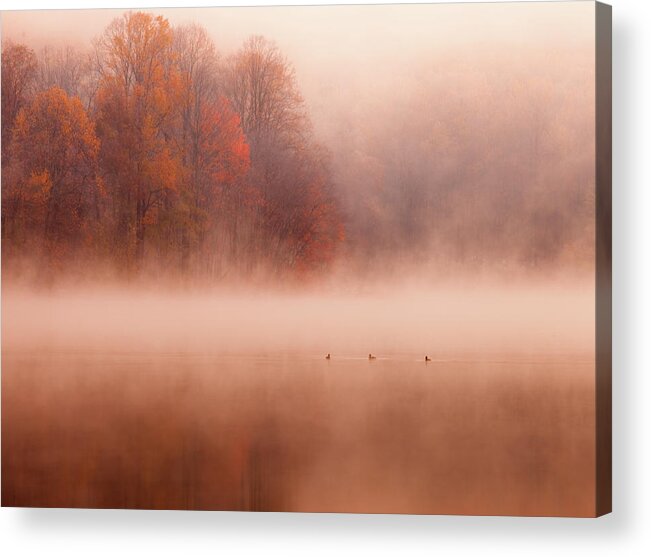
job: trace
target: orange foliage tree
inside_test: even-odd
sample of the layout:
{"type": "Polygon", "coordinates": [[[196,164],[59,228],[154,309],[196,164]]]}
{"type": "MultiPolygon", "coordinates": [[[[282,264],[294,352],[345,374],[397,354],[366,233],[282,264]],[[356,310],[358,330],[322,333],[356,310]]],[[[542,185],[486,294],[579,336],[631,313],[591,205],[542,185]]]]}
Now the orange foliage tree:
{"type": "Polygon", "coordinates": [[[97,42],[96,46],[100,83],[97,95],[97,118],[98,134],[102,142],[101,157],[106,183],[112,197],[116,236],[127,264],[143,261],[146,227],[156,220],[156,212],[163,204],[168,193],[176,189],[179,161],[175,155],[171,138],[171,132],[176,114],[175,106],[178,99],[179,85],[173,61],[172,43],[173,35],[168,21],[161,17],[140,12],[128,13],[112,22],[97,42]]]}
{"type": "Polygon", "coordinates": [[[181,240],[181,265],[186,266],[190,257],[194,256],[194,269],[202,268],[213,275],[216,255],[223,255],[226,242],[225,222],[231,219],[228,200],[238,199],[244,188],[243,177],[249,168],[249,147],[241,127],[239,117],[233,110],[229,101],[220,92],[218,78],[218,61],[215,47],[203,28],[192,25],[175,29],[174,46],[177,69],[181,86],[180,97],[180,123],[176,133],[177,143],[183,163],[183,177],[172,215],[168,213],[167,221],[179,230],[172,236],[181,240]]]}
{"type": "Polygon", "coordinates": [[[71,98],[61,89],[55,87],[38,94],[16,117],[11,148],[12,166],[3,187],[15,208],[13,221],[9,225],[12,231],[26,239],[36,240],[52,263],[61,262],[62,256],[81,246],[88,240],[90,223],[96,219],[101,185],[98,179],[98,157],[99,145],[94,126],[78,98],[71,98]]]}

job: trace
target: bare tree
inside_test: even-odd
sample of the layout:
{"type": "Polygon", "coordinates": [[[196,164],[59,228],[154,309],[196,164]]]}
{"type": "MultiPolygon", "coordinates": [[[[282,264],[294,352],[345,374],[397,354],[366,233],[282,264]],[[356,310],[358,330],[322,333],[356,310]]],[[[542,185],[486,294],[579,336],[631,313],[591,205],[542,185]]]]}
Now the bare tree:
{"type": "Polygon", "coordinates": [[[247,40],[241,49],[229,61],[225,86],[227,94],[241,118],[244,131],[253,144],[262,139],[272,137],[276,140],[294,143],[303,141],[305,133],[310,127],[305,111],[303,99],[298,90],[294,70],[274,43],[260,36],[253,36],[247,40]]]}
{"type": "Polygon", "coordinates": [[[4,41],[2,45],[1,67],[2,75],[1,102],[1,112],[2,126],[1,131],[3,168],[8,160],[9,147],[11,140],[11,131],[19,111],[27,102],[33,92],[33,88],[37,67],[37,61],[33,50],[24,45],[14,43],[10,41],[4,41]]]}
{"type": "Polygon", "coordinates": [[[33,50],[21,44],[17,44],[5,40],[2,44],[1,67],[2,82],[1,93],[1,164],[3,177],[2,198],[1,234],[3,239],[7,236],[8,222],[12,220],[17,210],[17,200],[14,189],[5,185],[11,181],[8,177],[10,173],[11,152],[10,148],[12,141],[13,131],[16,118],[22,108],[27,104],[33,93],[33,87],[37,66],[36,57],[33,50]]]}

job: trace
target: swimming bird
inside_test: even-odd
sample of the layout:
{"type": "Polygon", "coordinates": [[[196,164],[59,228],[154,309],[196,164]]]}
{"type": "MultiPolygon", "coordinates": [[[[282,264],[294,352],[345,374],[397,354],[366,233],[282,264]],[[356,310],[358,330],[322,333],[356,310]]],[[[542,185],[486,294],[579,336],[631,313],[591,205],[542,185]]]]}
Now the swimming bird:
{"type": "Polygon", "coordinates": [[[331,355],[332,354],[328,353],[325,358],[326,360],[330,360],[331,359],[331,355]]]}
{"type": "Polygon", "coordinates": [[[375,356],[370,353],[369,352],[368,358],[369,360],[373,360],[376,359],[376,356],[375,356]]]}
{"type": "Polygon", "coordinates": [[[425,362],[430,362],[431,360],[431,358],[430,357],[426,355],[425,358],[425,362]]]}

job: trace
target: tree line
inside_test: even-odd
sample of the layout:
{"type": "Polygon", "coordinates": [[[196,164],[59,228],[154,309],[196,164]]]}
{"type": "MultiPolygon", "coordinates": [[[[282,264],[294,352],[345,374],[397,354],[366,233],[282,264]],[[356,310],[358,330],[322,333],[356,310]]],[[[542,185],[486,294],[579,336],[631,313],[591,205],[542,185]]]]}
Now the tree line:
{"type": "Polygon", "coordinates": [[[292,66],[272,41],[254,35],[232,56],[222,58],[205,29],[197,25],[172,27],[164,17],[133,11],[112,21],[86,54],[70,47],[35,52],[25,45],[4,41],[2,48],[2,247],[5,269],[19,271],[24,262],[36,262],[40,274],[109,267],[127,276],[164,271],[211,282],[245,276],[302,275],[320,272],[331,263],[345,232],[335,193],[328,152],[315,141],[292,66]]]}
{"type": "Polygon", "coordinates": [[[484,52],[458,50],[436,57],[423,57],[397,76],[400,87],[377,88],[365,96],[362,86],[341,95],[357,98],[357,107],[348,120],[335,123],[322,137],[333,150],[334,171],[341,188],[338,194],[346,213],[347,266],[357,274],[374,275],[379,268],[399,277],[412,268],[425,277],[474,276],[483,273],[494,276],[594,274],[595,196],[594,59],[591,46],[585,49],[564,45],[562,57],[551,57],[545,48],[531,47],[516,55],[508,48],[498,44],[484,52]]]}

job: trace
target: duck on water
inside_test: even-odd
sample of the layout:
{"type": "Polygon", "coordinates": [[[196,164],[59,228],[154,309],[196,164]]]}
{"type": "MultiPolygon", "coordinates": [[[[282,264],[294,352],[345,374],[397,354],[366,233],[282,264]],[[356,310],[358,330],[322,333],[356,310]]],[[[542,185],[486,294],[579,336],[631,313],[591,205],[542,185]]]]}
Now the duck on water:
{"type": "MultiPolygon", "coordinates": [[[[377,358],[371,353],[369,353],[368,356],[368,360],[374,360],[377,358]]],[[[430,362],[432,361],[430,357],[426,355],[425,358],[425,362],[430,362]]],[[[325,357],[326,360],[330,360],[331,359],[331,355],[329,352],[325,357]]]]}

